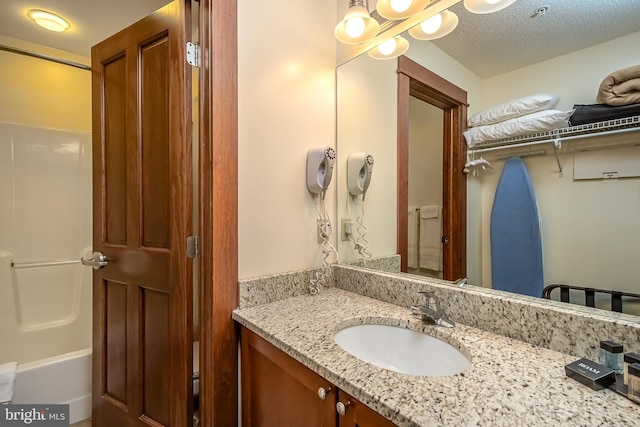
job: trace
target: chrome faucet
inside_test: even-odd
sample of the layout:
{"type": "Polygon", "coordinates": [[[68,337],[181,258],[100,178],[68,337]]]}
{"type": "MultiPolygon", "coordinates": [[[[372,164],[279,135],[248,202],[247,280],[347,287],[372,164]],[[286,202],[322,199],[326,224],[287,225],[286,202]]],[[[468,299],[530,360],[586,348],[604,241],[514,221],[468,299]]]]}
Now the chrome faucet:
{"type": "Polygon", "coordinates": [[[455,323],[444,316],[444,313],[441,309],[439,300],[433,292],[427,291],[422,292],[418,292],[419,295],[423,295],[426,300],[425,305],[412,306],[410,309],[413,316],[422,320],[423,322],[449,328],[454,327],[455,323]]]}
{"type": "Polygon", "coordinates": [[[455,286],[462,287],[466,285],[468,281],[468,278],[466,277],[464,278],[462,278],[455,282],[454,283],[455,286]]]}

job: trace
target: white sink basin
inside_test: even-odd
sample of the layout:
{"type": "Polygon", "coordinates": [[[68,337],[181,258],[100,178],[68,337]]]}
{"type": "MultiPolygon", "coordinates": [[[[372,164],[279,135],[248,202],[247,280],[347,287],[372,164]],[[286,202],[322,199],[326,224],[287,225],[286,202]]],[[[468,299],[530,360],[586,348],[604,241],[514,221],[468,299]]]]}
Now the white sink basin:
{"type": "Polygon", "coordinates": [[[437,338],[412,330],[400,327],[374,324],[365,324],[343,328],[334,335],[335,342],[346,351],[356,357],[371,364],[394,371],[408,374],[426,376],[446,376],[458,374],[463,371],[470,365],[470,361],[462,352],[451,345],[437,338]]]}

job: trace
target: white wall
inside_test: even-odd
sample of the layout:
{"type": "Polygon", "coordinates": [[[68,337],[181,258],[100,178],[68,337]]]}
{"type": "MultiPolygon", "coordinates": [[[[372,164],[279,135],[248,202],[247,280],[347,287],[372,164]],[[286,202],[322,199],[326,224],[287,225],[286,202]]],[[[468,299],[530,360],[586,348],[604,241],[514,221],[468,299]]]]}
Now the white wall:
{"type": "MultiPolygon", "coordinates": [[[[547,156],[525,158],[533,184],[542,220],[545,284],[562,283],[639,292],[640,265],[637,261],[640,228],[637,221],[640,216],[640,179],[573,181],[573,153],[575,149],[595,145],[625,143],[638,140],[638,133],[604,139],[599,137],[564,143],[560,156],[565,176],[560,178],[551,146],[534,148],[547,148],[547,156]]],[[[570,109],[573,104],[595,104],[598,87],[605,76],[614,71],[638,63],[637,48],[640,44],[640,32],[616,40],[494,77],[482,81],[482,97],[478,97],[478,104],[487,107],[513,98],[538,92],[549,92],[561,94],[558,109],[570,109]]],[[[494,171],[487,173],[481,178],[469,178],[474,192],[480,189],[481,199],[470,193],[470,209],[482,217],[472,219],[480,225],[469,228],[469,234],[482,234],[482,280],[476,284],[491,286],[489,223],[493,197],[504,161],[493,161],[494,171]]],[[[494,156],[507,154],[509,150],[495,152],[494,156]]],[[[489,153],[484,156],[491,160],[489,153]]]]}
{"type": "MultiPolygon", "coordinates": [[[[335,146],[335,65],[336,43],[332,35],[335,24],[336,3],[311,0],[289,1],[238,2],[239,121],[239,278],[246,278],[312,267],[321,265],[321,246],[317,243],[315,205],[305,185],[306,151],[317,146],[335,146]]],[[[333,185],[326,197],[329,212],[335,216],[335,186],[333,185]]]]}

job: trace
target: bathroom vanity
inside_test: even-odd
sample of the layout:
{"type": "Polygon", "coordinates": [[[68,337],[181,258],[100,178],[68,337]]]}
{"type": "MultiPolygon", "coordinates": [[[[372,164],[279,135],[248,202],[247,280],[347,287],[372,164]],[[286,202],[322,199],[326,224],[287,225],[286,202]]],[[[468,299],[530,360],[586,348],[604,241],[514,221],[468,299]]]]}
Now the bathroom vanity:
{"type": "Polygon", "coordinates": [[[246,427],[257,425],[272,426],[334,426],[347,427],[356,426],[389,427],[395,425],[336,386],[274,346],[245,327],[241,329],[242,353],[242,402],[243,414],[242,425],[246,427]]]}
{"type": "Polygon", "coordinates": [[[578,357],[460,324],[452,328],[430,326],[411,316],[409,309],[340,289],[326,288],[318,296],[302,295],[235,310],[233,316],[242,326],[242,377],[243,425],[287,425],[332,426],[339,425],[382,426],[389,425],[412,426],[450,425],[640,425],[640,406],[609,390],[594,391],[565,376],[564,366],[578,357]],[[420,376],[391,371],[363,361],[343,350],[333,339],[336,332],[356,324],[384,324],[417,330],[451,344],[470,360],[470,366],[459,374],[444,376],[420,376]],[[338,416],[336,406],[344,405],[345,415],[338,416]]]}

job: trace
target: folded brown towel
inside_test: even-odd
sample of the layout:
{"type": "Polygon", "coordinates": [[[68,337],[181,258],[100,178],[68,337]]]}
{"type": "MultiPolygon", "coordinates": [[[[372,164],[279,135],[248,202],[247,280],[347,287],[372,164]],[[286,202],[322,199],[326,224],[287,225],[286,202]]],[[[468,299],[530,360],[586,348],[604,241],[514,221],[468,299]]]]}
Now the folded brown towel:
{"type": "Polygon", "coordinates": [[[597,96],[597,102],[615,106],[628,105],[640,102],[640,65],[637,65],[616,71],[610,74],[604,79],[600,85],[597,96]]]}

